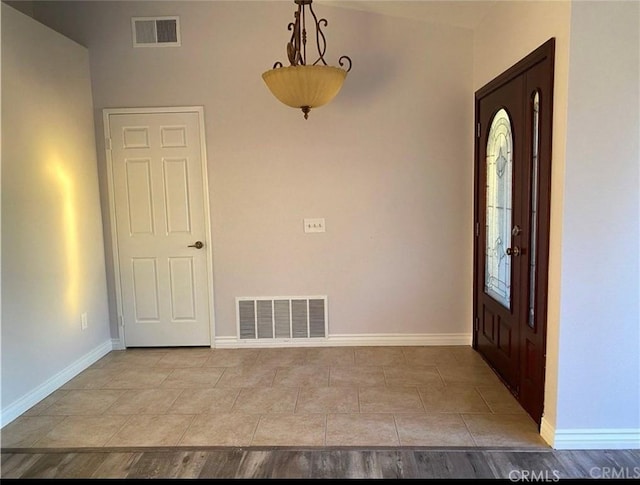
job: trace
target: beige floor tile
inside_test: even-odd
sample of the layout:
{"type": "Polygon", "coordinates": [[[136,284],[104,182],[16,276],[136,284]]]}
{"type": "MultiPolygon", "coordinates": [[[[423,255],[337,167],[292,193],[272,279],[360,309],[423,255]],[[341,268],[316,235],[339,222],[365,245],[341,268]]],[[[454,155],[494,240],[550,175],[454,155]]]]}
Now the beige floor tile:
{"type": "Polygon", "coordinates": [[[213,352],[215,350],[208,346],[200,346],[198,347],[171,347],[165,348],[165,353],[168,354],[190,356],[195,356],[200,357],[202,356],[209,357],[213,352]]]}
{"type": "Polygon", "coordinates": [[[366,386],[380,386],[385,385],[384,373],[382,366],[334,366],[330,368],[330,386],[345,386],[349,387],[366,386]]]}
{"type": "Polygon", "coordinates": [[[212,351],[212,353],[204,364],[205,366],[220,367],[230,367],[251,365],[255,364],[261,349],[217,349],[212,351]]]}
{"type": "Polygon", "coordinates": [[[313,414],[311,415],[277,415],[261,416],[251,446],[323,446],[325,435],[325,415],[321,414],[313,414]]]}
{"type": "Polygon", "coordinates": [[[472,384],[463,384],[451,384],[444,386],[434,386],[419,388],[420,394],[427,413],[487,413],[491,411],[476,389],[472,384]]]}
{"type": "Polygon", "coordinates": [[[112,351],[95,364],[95,368],[106,369],[121,369],[147,367],[152,367],[161,359],[164,353],[152,352],[148,352],[152,349],[135,349],[133,350],[112,351]]]}
{"type": "Polygon", "coordinates": [[[103,416],[68,416],[62,422],[57,425],[45,436],[34,444],[37,447],[52,447],[56,448],[73,447],[99,447],[105,445],[108,440],[123,426],[127,419],[125,416],[103,416]]]}
{"type": "Polygon", "coordinates": [[[147,355],[154,354],[165,354],[175,350],[180,350],[184,348],[182,347],[131,347],[133,348],[128,348],[123,351],[112,351],[116,353],[121,352],[125,352],[129,354],[143,354],[147,355]]]}
{"type": "Polygon", "coordinates": [[[86,370],[96,370],[104,367],[107,363],[111,361],[111,359],[108,354],[107,354],[94,363],[88,367],[87,368],[86,370]]]}
{"type": "Polygon", "coordinates": [[[291,414],[294,412],[298,393],[298,388],[276,387],[256,387],[242,389],[232,409],[233,412],[248,414],[269,414],[273,413],[284,414],[291,414]]]}
{"type": "Polygon", "coordinates": [[[423,406],[416,388],[406,387],[363,387],[358,390],[359,396],[360,411],[363,413],[409,413],[424,412],[423,406]]]}
{"type": "Polygon", "coordinates": [[[484,367],[488,367],[487,363],[484,360],[479,353],[469,346],[459,346],[457,347],[453,347],[451,351],[455,358],[456,362],[460,365],[470,365],[484,367]]]}
{"type": "Polygon", "coordinates": [[[459,383],[472,383],[478,385],[501,385],[500,381],[493,371],[488,366],[468,365],[459,365],[439,364],[437,368],[446,384],[459,383]]]}
{"type": "Polygon", "coordinates": [[[453,352],[450,348],[446,348],[434,346],[427,347],[407,347],[403,348],[403,351],[407,365],[412,366],[430,366],[445,363],[456,364],[457,362],[453,352]]]}
{"type": "Polygon", "coordinates": [[[304,387],[300,389],[295,410],[296,414],[337,413],[359,413],[358,396],[357,388],[340,387],[304,387]]]}
{"type": "Polygon", "coordinates": [[[140,390],[127,390],[106,410],[105,414],[123,415],[136,414],[161,414],[166,413],[182,391],[179,389],[144,389],[140,390]]]}
{"type": "Polygon", "coordinates": [[[384,367],[386,385],[391,386],[411,386],[409,387],[440,385],[442,384],[442,380],[436,366],[426,366],[420,367],[406,366],[384,367]]]}
{"type": "Polygon", "coordinates": [[[329,366],[305,365],[299,366],[278,368],[273,384],[275,386],[298,387],[304,386],[309,387],[320,387],[329,385],[329,366]]]}
{"type": "Polygon", "coordinates": [[[210,367],[205,368],[181,368],[173,370],[169,376],[162,382],[161,387],[166,388],[213,388],[224,371],[224,368],[210,367]]]}
{"type": "Polygon", "coordinates": [[[526,414],[526,412],[505,386],[478,386],[477,389],[479,393],[486,402],[493,413],[498,414],[526,414]]]}
{"type": "Polygon", "coordinates": [[[178,397],[166,413],[170,414],[215,414],[230,413],[233,405],[240,392],[240,388],[217,388],[213,389],[185,389],[178,397]]]}
{"type": "Polygon", "coordinates": [[[409,414],[395,416],[401,446],[460,446],[471,447],[475,446],[473,439],[460,415],[456,414],[409,414]]]}
{"type": "Polygon", "coordinates": [[[62,386],[61,389],[99,389],[103,388],[115,377],[121,373],[122,369],[106,368],[100,369],[88,369],[82,372],[62,386]]]}
{"type": "Polygon", "coordinates": [[[322,446],[325,442],[329,446],[395,446],[400,442],[406,446],[494,446],[545,447],[535,424],[478,354],[469,347],[337,347],[262,349],[154,348],[111,352],[25,413],[2,430],[2,447],[174,446],[185,436],[180,445],[247,446],[253,443],[262,446],[322,446]]]}
{"type": "Polygon", "coordinates": [[[202,415],[196,416],[190,427],[184,435],[179,444],[183,446],[249,446],[259,419],[259,415],[225,414],[218,414],[216,415],[202,415]]]}
{"type": "Polygon", "coordinates": [[[355,353],[352,347],[328,347],[324,348],[308,348],[306,354],[306,364],[313,365],[346,366],[354,365],[355,361],[355,353]]]}
{"type": "Polygon", "coordinates": [[[140,368],[136,369],[131,369],[123,370],[102,387],[109,389],[132,389],[157,388],[167,377],[171,373],[171,369],[151,368],[140,368]]]}
{"type": "Polygon", "coordinates": [[[65,418],[62,416],[20,416],[12,422],[5,426],[0,433],[2,448],[19,447],[30,447],[43,437],[65,418]]]}
{"type": "Polygon", "coordinates": [[[535,423],[528,415],[504,414],[499,415],[493,414],[463,414],[462,416],[478,447],[479,446],[510,446],[533,447],[548,447],[540,436],[535,423]]]}
{"type": "Polygon", "coordinates": [[[130,417],[124,426],[107,442],[107,446],[175,446],[180,440],[193,420],[193,416],[187,415],[135,415],[130,417]]]}
{"type": "Polygon", "coordinates": [[[165,367],[176,368],[195,368],[202,367],[206,361],[210,358],[211,354],[210,352],[205,353],[196,351],[172,352],[163,355],[156,364],[156,367],[161,368],[165,367]]]}
{"type": "Polygon", "coordinates": [[[273,382],[276,372],[276,368],[256,366],[247,366],[227,367],[216,384],[216,387],[248,387],[271,386],[273,382]]]}
{"type": "Polygon", "coordinates": [[[68,390],[58,389],[32,407],[21,416],[36,416],[40,415],[50,406],[66,395],[69,391],[68,390]]]}
{"type": "Polygon", "coordinates": [[[394,420],[394,416],[390,414],[329,414],[327,418],[326,441],[326,446],[398,446],[399,443],[394,420]]]}
{"type": "Polygon", "coordinates": [[[402,348],[398,347],[364,347],[364,348],[355,348],[355,361],[356,365],[363,365],[384,366],[388,365],[393,366],[397,365],[401,366],[405,364],[405,360],[402,348]]]}
{"type": "Polygon", "coordinates": [[[117,390],[72,390],[43,411],[45,415],[100,415],[115,402],[122,395],[123,391],[117,390]]]}
{"type": "Polygon", "coordinates": [[[302,348],[269,348],[267,349],[261,349],[256,363],[259,367],[268,366],[274,367],[300,365],[304,364],[306,357],[306,349],[302,348]]]}

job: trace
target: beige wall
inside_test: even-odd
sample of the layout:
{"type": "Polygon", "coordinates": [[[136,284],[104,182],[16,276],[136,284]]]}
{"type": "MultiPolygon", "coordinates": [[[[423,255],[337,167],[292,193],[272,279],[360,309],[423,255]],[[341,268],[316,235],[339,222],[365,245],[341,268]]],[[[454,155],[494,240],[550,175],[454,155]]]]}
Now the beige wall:
{"type": "Polygon", "coordinates": [[[588,2],[576,2],[572,8],[565,188],[563,222],[562,290],[557,429],[587,429],[636,430],[628,438],[628,447],[640,447],[640,203],[640,2],[588,2]]]}
{"type": "MultiPolygon", "coordinates": [[[[213,237],[217,336],[236,336],[234,297],[321,294],[329,296],[329,330],[331,334],[471,334],[472,115],[472,38],[471,31],[317,5],[318,14],[329,19],[327,58],[334,63],[341,54],[351,55],[354,65],[342,91],[332,104],[313,112],[306,122],[298,112],[279,104],[269,93],[259,75],[277,60],[285,61],[286,25],[294,18],[292,2],[44,2],[35,4],[38,18],[89,47],[96,117],[99,124],[103,107],[201,105],[205,107],[213,237]],[[130,16],[181,15],[182,48],[132,49],[130,16]],[[305,217],[325,217],[327,233],[304,235],[301,223],[305,217]]],[[[105,202],[104,153],[100,135],[98,154],[105,202]]],[[[111,287],[111,308],[115,309],[111,287]]]]}
{"type": "Polygon", "coordinates": [[[99,196],[88,57],[86,49],[6,5],[2,4],[2,308],[2,401],[3,421],[7,408],[100,345],[110,342],[102,227],[99,196]],[[80,314],[87,312],[88,328],[82,332],[80,314]]]}
{"type": "Polygon", "coordinates": [[[474,33],[474,90],[478,89],[517,62],[552,37],[556,37],[553,124],[551,217],[547,350],[544,418],[554,426],[556,420],[558,359],[558,335],[560,322],[562,229],[567,117],[569,50],[571,4],[563,1],[515,1],[511,2],[498,2],[485,17],[474,33]]]}
{"type": "Polygon", "coordinates": [[[15,9],[31,17],[33,17],[34,14],[33,1],[27,0],[3,0],[3,2],[15,9]]]}

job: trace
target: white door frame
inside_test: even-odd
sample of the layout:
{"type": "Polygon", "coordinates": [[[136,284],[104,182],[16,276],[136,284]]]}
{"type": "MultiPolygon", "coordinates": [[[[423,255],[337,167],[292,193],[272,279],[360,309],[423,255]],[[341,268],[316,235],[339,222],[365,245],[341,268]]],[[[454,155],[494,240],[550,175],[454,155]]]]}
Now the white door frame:
{"type": "Polygon", "coordinates": [[[207,289],[209,308],[210,330],[210,345],[213,349],[215,345],[215,325],[213,273],[213,258],[208,176],[208,170],[204,121],[204,108],[200,106],[185,106],[183,107],[132,108],[115,108],[103,109],[103,120],[105,139],[105,147],[107,166],[107,174],[112,250],[118,320],[118,333],[121,349],[126,348],[125,337],[123,330],[123,305],[122,288],[120,276],[118,239],[115,208],[115,188],[114,183],[109,116],[120,114],[187,113],[197,113],[200,127],[200,140],[205,223],[205,234],[209,243],[205,245],[208,262],[206,266],[207,276],[207,289]]]}

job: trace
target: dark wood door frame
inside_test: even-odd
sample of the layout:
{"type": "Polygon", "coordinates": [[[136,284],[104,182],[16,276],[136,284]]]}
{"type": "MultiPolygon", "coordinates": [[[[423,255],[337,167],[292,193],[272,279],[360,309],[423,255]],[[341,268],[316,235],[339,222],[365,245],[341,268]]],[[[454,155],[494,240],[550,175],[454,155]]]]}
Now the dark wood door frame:
{"type": "MultiPolygon", "coordinates": [[[[518,369],[520,384],[516,389],[510,388],[512,392],[535,421],[540,425],[544,403],[544,379],[546,358],[547,308],[548,285],[549,249],[551,182],[552,117],[553,101],[553,73],[555,46],[555,39],[552,38],[506,71],[480,89],[475,94],[475,124],[479,129],[480,100],[528,71],[532,72],[524,84],[524,97],[528,97],[532,90],[540,89],[540,126],[538,150],[539,154],[537,225],[537,254],[535,288],[535,325],[533,329],[528,326],[524,334],[533,332],[542,346],[542,357],[533,361],[527,351],[526,342],[519,338],[518,347],[520,364],[518,369]]],[[[484,241],[479,241],[478,232],[481,209],[478,204],[481,187],[479,172],[481,165],[480,160],[481,144],[486,142],[486,129],[478,131],[475,139],[474,164],[474,246],[473,349],[478,349],[478,336],[479,326],[477,285],[483,284],[484,274],[478,270],[478,259],[483,255],[484,241]]],[[[529,187],[522,187],[523,193],[531,202],[531,192],[529,187]]],[[[531,120],[525,116],[525,129],[531,129],[531,120]]],[[[527,147],[525,156],[531,156],[531,150],[527,147]]]]}

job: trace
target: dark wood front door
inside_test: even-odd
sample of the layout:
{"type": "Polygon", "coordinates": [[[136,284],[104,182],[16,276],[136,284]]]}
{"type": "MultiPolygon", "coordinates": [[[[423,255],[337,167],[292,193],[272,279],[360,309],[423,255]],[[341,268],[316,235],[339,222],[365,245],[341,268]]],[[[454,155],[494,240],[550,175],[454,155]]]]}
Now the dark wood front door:
{"type": "Polygon", "coordinates": [[[474,346],[497,372],[528,413],[539,423],[543,414],[549,225],[554,38],[481,89],[476,94],[475,199],[474,288],[474,346]]]}

